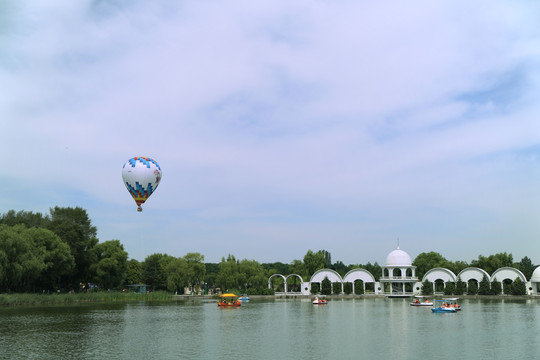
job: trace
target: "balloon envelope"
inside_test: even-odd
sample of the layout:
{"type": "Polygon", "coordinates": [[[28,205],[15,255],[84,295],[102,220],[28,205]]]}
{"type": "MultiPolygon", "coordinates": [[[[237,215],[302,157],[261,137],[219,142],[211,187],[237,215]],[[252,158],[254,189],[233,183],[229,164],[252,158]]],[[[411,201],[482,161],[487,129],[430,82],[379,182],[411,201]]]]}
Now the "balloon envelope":
{"type": "Polygon", "coordinates": [[[123,182],[138,206],[138,211],[142,211],[141,206],[156,189],[161,180],[162,174],[161,168],[155,160],[147,157],[133,157],[124,164],[122,171],[123,182]]]}

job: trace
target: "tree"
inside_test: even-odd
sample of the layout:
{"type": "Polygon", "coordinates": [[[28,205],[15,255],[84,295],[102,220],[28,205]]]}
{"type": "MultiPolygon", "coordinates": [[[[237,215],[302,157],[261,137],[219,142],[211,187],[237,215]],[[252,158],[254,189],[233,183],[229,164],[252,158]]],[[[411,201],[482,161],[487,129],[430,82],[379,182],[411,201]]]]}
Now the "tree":
{"type": "Polygon", "coordinates": [[[331,269],[335,270],[337,272],[343,277],[349,271],[349,267],[345,265],[342,261],[338,261],[332,265],[331,269]]]}
{"type": "Polygon", "coordinates": [[[489,295],[490,293],[490,284],[489,280],[485,274],[479,284],[478,290],[478,294],[481,295],[489,295]]]}
{"type": "Polygon", "coordinates": [[[513,284],[512,280],[508,279],[505,279],[504,278],[502,288],[503,286],[503,293],[506,295],[511,295],[513,292],[513,284]]]}
{"type": "Polygon", "coordinates": [[[28,228],[36,227],[37,228],[46,228],[49,220],[46,216],[44,216],[40,213],[36,213],[25,211],[14,212],[16,210],[10,210],[1,216],[0,217],[0,224],[4,224],[10,226],[14,226],[20,224],[24,224],[28,228]]]}
{"type": "Polygon", "coordinates": [[[457,275],[458,274],[463,270],[468,267],[469,267],[469,264],[467,262],[463,261],[457,261],[453,262],[449,261],[446,265],[446,268],[450,270],[455,274],[457,275]]]}
{"type": "Polygon", "coordinates": [[[296,259],[294,260],[293,260],[288,268],[288,272],[286,273],[280,273],[284,275],[291,274],[297,274],[303,277],[309,277],[308,272],[304,264],[301,260],[296,259]]]}
{"type": "Polygon", "coordinates": [[[329,280],[327,276],[325,276],[321,283],[321,294],[326,295],[330,295],[332,292],[332,284],[330,280],[329,280]]]}
{"type": "Polygon", "coordinates": [[[188,285],[192,287],[193,291],[195,291],[195,287],[199,287],[205,276],[206,272],[206,267],[204,263],[204,256],[199,253],[188,253],[182,258],[186,261],[187,269],[186,278],[188,285]]]}
{"type": "Polygon", "coordinates": [[[127,263],[126,273],[126,277],[125,281],[127,285],[141,284],[143,280],[143,270],[142,265],[138,260],[134,259],[130,259],[127,263]]]}
{"type": "Polygon", "coordinates": [[[446,282],[444,290],[444,295],[450,295],[454,294],[456,285],[454,282],[446,282]]]}
{"type": "Polygon", "coordinates": [[[534,271],[536,267],[537,266],[533,265],[531,260],[529,257],[525,256],[519,263],[517,263],[515,267],[521,271],[525,276],[527,280],[530,280],[534,271]]]}
{"type": "Polygon", "coordinates": [[[326,268],[330,268],[332,264],[331,257],[331,253],[325,250],[319,250],[318,253],[321,253],[324,259],[324,267],[326,268]]]}
{"type": "Polygon", "coordinates": [[[91,265],[91,269],[95,282],[99,283],[102,289],[109,289],[118,287],[123,284],[126,276],[128,255],[123,246],[119,240],[111,240],[95,245],[92,251],[95,262],[91,265]]]}
{"type": "Polygon", "coordinates": [[[456,282],[455,295],[461,295],[465,293],[467,286],[467,284],[460,279],[459,275],[456,282]]]}
{"type": "Polygon", "coordinates": [[[332,293],[335,294],[341,294],[342,290],[342,283],[340,282],[333,282],[332,285],[332,293]]]}
{"type": "Polygon", "coordinates": [[[343,285],[343,292],[348,295],[352,293],[353,288],[353,284],[350,282],[345,282],[343,285]]]}
{"type": "Polygon", "coordinates": [[[143,263],[143,281],[148,285],[154,290],[162,290],[166,289],[167,285],[167,277],[164,266],[164,260],[168,255],[160,253],[156,253],[150,255],[146,257],[143,263]]]}
{"type": "Polygon", "coordinates": [[[176,293],[179,291],[183,294],[183,288],[189,284],[189,279],[190,278],[189,271],[190,273],[189,266],[184,258],[174,258],[169,260],[164,267],[165,272],[166,276],[167,288],[168,290],[176,293]]]}
{"type": "MultiPolygon", "coordinates": [[[[265,273],[264,269],[261,264],[254,260],[242,259],[238,264],[238,272],[245,275],[240,281],[239,286],[261,289],[266,287],[268,278],[265,273]]],[[[299,279],[296,277],[291,277],[294,279],[299,279]]],[[[298,287],[302,286],[300,283],[298,287]]]]}
{"type": "Polygon", "coordinates": [[[68,207],[64,208],[58,207],[50,209],[50,220],[47,224],[47,228],[59,236],[61,240],[68,244],[75,261],[75,266],[71,275],[68,280],[73,288],[78,288],[80,283],[87,283],[91,278],[90,267],[94,260],[91,255],[91,250],[98,242],[96,237],[97,229],[92,224],[86,211],[79,207],[74,208],[68,207]]]}
{"type": "Polygon", "coordinates": [[[476,281],[469,281],[468,284],[467,295],[477,295],[478,291],[478,285],[476,281]]]}
{"type": "Polygon", "coordinates": [[[56,289],[60,287],[60,280],[62,276],[68,274],[73,267],[74,262],[68,245],[64,243],[52,232],[46,229],[34,227],[28,228],[22,223],[12,226],[0,224],[0,288],[19,292],[56,289]]]}
{"type": "MultiPolygon", "coordinates": [[[[290,266],[289,264],[285,264],[280,262],[275,262],[273,263],[263,263],[262,265],[263,267],[268,273],[273,274],[279,274],[286,275],[292,273],[297,273],[302,276],[302,273],[297,272],[294,270],[289,270],[290,266]]],[[[293,262],[298,261],[301,263],[301,260],[297,260],[293,260],[293,262]]]]}
{"type": "Polygon", "coordinates": [[[526,285],[519,277],[517,278],[516,278],[512,284],[512,295],[526,295],[527,291],[526,290],[526,285]]]}
{"type": "Polygon", "coordinates": [[[2,224],[0,227],[0,267],[3,273],[1,286],[8,291],[16,291],[23,292],[35,290],[38,278],[42,272],[46,267],[44,259],[45,257],[45,248],[35,246],[30,232],[23,223],[13,226],[9,226],[2,224]]]}
{"type": "MultiPolygon", "coordinates": [[[[206,274],[204,279],[210,288],[212,288],[216,287],[216,281],[219,271],[219,264],[217,263],[205,263],[206,274]]],[[[270,275],[269,276],[276,273],[275,271],[270,271],[270,275]]]]}
{"type": "Polygon", "coordinates": [[[364,284],[363,280],[356,280],[354,283],[354,293],[357,295],[363,295],[364,293],[364,284]]]}
{"type": "Polygon", "coordinates": [[[433,293],[433,283],[427,280],[426,279],[423,283],[422,281],[422,287],[421,291],[422,295],[432,295],[433,293]]]}
{"type": "Polygon", "coordinates": [[[495,280],[491,282],[490,294],[493,295],[500,295],[502,290],[502,286],[500,282],[495,280]]]}
{"type": "Polygon", "coordinates": [[[316,282],[312,283],[311,284],[311,294],[319,294],[320,292],[320,283],[316,282]]]}
{"type": "Polygon", "coordinates": [[[376,262],[372,264],[369,261],[368,263],[364,265],[361,265],[358,267],[366,269],[368,271],[373,275],[376,280],[379,280],[382,275],[382,267],[376,262]]]}
{"type": "Polygon", "coordinates": [[[238,274],[238,265],[236,260],[233,255],[229,254],[227,259],[223,258],[222,259],[219,265],[219,271],[218,275],[216,279],[216,283],[219,284],[222,289],[227,289],[238,288],[239,283],[238,274]]]}
{"type": "Polygon", "coordinates": [[[416,266],[416,271],[418,278],[422,278],[425,274],[425,273],[431,269],[439,267],[446,267],[449,262],[441,254],[431,251],[433,252],[425,253],[425,252],[418,255],[413,262],[412,265],[416,266]]]}
{"type": "Polygon", "coordinates": [[[311,276],[318,270],[325,268],[326,264],[325,254],[323,251],[319,251],[315,254],[312,250],[308,250],[308,251],[304,257],[303,261],[306,268],[308,276],[311,276]]]}
{"type": "Polygon", "coordinates": [[[74,267],[75,263],[73,255],[71,254],[70,247],[51,231],[44,228],[30,228],[28,231],[36,248],[42,248],[44,252],[43,255],[44,268],[37,280],[37,288],[48,290],[56,290],[62,288],[62,278],[67,277],[74,267]]]}
{"type": "Polygon", "coordinates": [[[479,255],[478,260],[474,260],[471,262],[471,266],[478,267],[482,269],[491,274],[498,269],[504,267],[513,267],[513,259],[512,254],[508,254],[505,252],[503,253],[498,253],[494,255],[491,255],[487,257],[479,255]]]}

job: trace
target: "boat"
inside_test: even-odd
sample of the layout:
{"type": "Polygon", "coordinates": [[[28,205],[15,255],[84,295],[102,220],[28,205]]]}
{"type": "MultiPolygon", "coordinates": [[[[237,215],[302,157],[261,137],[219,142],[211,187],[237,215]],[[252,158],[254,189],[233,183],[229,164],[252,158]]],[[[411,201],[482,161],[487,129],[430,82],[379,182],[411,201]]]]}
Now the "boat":
{"type": "Polygon", "coordinates": [[[443,299],[444,302],[446,302],[447,306],[450,307],[454,308],[456,311],[460,311],[461,310],[461,306],[457,303],[457,300],[459,300],[459,298],[446,298],[448,299],[443,299]]]}
{"type": "Polygon", "coordinates": [[[237,299],[241,302],[248,302],[250,301],[250,297],[246,294],[243,294],[237,299]]]}
{"type": "Polygon", "coordinates": [[[453,298],[449,299],[435,300],[436,301],[438,306],[433,305],[432,312],[439,313],[455,313],[462,309],[461,308],[459,304],[457,304],[457,298],[453,298]]]}
{"type": "Polygon", "coordinates": [[[315,305],[324,305],[328,303],[328,302],[325,298],[321,298],[315,297],[315,298],[312,303],[315,305]]]}
{"type": "Polygon", "coordinates": [[[431,300],[427,299],[423,300],[422,302],[422,299],[424,299],[424,296],[415,296],[415,300],[409,304],[412,306],[433,306],[433,302],[431,300]]]}
{"type": "Polygon", "coordinates": [[[219,296],[218,305],[220,307],[237,307],[241,306],[241,302],[238,300],[238,296],[232,293],[227,293],[219,296]]]}

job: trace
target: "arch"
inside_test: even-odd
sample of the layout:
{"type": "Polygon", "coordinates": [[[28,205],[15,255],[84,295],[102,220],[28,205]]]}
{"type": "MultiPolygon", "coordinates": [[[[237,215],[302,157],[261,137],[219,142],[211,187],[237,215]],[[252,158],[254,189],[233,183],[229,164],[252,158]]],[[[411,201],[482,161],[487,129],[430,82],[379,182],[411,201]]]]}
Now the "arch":
{"type": "Polygon", "coordinates": [[[286,280],[288,280],[290,277],[295,276],[299,278],[301,282],[304,282],[302,277],[298,274],[290,274],[286,276],[286,280]]]}
{"type": "Polygon", "coordinates": [[[463,282],[467,283],[471,280],[476,280],[478,284],[479,283],[480,283],[484,276],[484,275],[489,279],[490,279],[490,275],[484,270],[480,268],[474,267],[469,267],[464,269],[459,273],[457,277],[461,279],[463,282]]]}
{"type": "Polygon", "coordinates": [[[409,267],[409,268],[406,269],[405,274],[406,277],[409,278],[413,277],[413,269],[409,267]]]}
{"type": "Polygon", "coordinates": [[[504,267],[497,269],[492,275],[490,280],[491,282],[496,281],[497,281],[502,283],[505,279],[509,279],[513,281],[517,278],[519,278],[525,283],[527,282],[526,278],[523,273],[519,270],[515,268],[511,267],[504,267]]]}
{"type": "Polygon", "coordinates": [[[434,294],[439,293],[443,293],[444,291],[445,286],[446,282],[443,280],[439,278],[433,282],[433,292],[434,294]]]}
{"type": "Polygon", "coordinates": [[[446,283],[447,282],[456,282],[457,277],[456,276],[451,270],[444,268],[434,268],[428,271],[427,271],[422,280],[422,282],[427,281],[425,280],[435,283],[435,281],[440,279],[446,283]]]}
{"type": "Polygon", "coordinates": [[[373,275],[367,270],[362,268],[351,269],[343,278],[343,283],[350,282],[353,284],[353,294],[356,294],[355,287],[355,281],[362,281],[362,285],[363,293],[366,294],[366,283],[374,284],[367,287],[370,289],[374,289],[375,279],[373,275]]]}
{"type": "Polygon", "coordinates": [[[340,275],[335,270],[329,269],[320,269],[313,274],[310,280],[310,283],[317,282],[321,283],[323,279],[324,280],[325,277],[329,277],[328,278],[332,283],[337,282],[343,283],[343,281],[340,275]]]}
{"type": "Polygon", "coordinates": [[[284,285],[284,290],[286,293],[286,283],[287,285],[286,277],[284,275],[280,274],[274,274],[270,276],[268,280],[268,289],[272,289],[272,278],[277,277],[281,277],[283,279],[284,285]]]}
{"type": "Polygon", "coordinates": [[[285,277],[285,281],[287,284],[287,286],[285,288],[285,292],[288,292],[289,290],[289,286],[288,282],[291,277],[296,277],[300,279],[300,292],[302,292],[302,286],[304,282],[301,276],[297,274],[290,274],[285,277]]]}
{"type": "Polygon", "coordinates": [[[349,282],[354,283],[354,281],[358,280],[362,280],[364,283],[369,282],[375,282],[375,278],[374,277],[368,270],[360,268],[350,270],[345,276],[344,275],[343,282],[349,282]]]}

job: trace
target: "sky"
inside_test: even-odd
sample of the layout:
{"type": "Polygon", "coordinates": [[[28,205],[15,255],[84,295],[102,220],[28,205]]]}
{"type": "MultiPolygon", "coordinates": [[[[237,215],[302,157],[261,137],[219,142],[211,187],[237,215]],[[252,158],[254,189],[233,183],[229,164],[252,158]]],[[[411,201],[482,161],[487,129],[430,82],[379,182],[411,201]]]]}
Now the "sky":
{"type": "Polygon", "coordinates": [[[540,265],[540,2],[531,0],[435,1],[263,0],[259,1],[81,0],[0,0],[0,148],[3,158],[0,174],[0,214],[12,209],[48,214],[52,206],[85,208],[102,241],[119,239],[131,258],[141,260],[156,252],[179,257],[191,252],[203,253],[206,262],[218,262],[230,253],[238,259],[289,263],[304,256],[308,250],[328,250],[333,260],[347,264],[384,263],[388,254],[398,246],[414,259],[419,253],[435,251],[452,261],[468,261],[502,252],[512,253],[515,262],[526,256],[540,265]],[[122,165],[135,155],[156,159],[164,174],[161,182],[140,213],[121,180],[122,165]]]}

